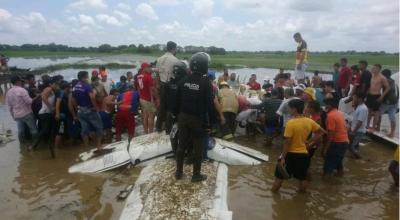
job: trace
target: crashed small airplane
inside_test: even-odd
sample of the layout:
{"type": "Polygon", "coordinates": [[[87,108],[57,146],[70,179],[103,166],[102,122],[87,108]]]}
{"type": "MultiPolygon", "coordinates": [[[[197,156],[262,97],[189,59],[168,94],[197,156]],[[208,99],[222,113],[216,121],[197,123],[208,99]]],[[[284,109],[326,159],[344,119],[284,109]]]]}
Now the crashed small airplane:
{"type": "MultiPolygon", "coordinates": [[[[131,141],[122,141],[111,144],[104,147],[105,154],[97,156],[94,149],[79,155],[81,162],[70,167],[68,173],[98,173],[114,169],[130,163],[136,166],[146,166],[142,171],[134,186],[129,188],[129,196],[127,196],[125,206],[119,219],[162,219],[169,218],[206,219],[232,219],[232,212],[228,210],[227,202],[228,176],[228,169],[226,165],[258,165],[269,160],[268,156],[258,151],[230,142],[215,138],[214,147],[208,150],[208,157],[216,162],[203,164],[203,172],[208,175],[208,179],[203,183],[195,184],[190,183],[190,178],[185,177],[179,181],[174,179],[175,164],[173,160],[165,159],[174,155],[171,147],[170,136],[163,133],[153,133],[133,138],[131,141]]],[[[185,164],[184,172],[189,174],[191,166],[185,164]]]]}

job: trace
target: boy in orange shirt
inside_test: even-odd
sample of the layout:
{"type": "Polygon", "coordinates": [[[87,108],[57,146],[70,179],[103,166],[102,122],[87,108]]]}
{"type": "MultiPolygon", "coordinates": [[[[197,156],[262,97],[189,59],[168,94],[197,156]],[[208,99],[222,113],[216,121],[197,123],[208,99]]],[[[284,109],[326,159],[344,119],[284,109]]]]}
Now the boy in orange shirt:
{"type": "Polygon", "coordinates": [[[326,125],[326,129],[328,133],[328,141],[325,147],[322,152],[325,159],[324,164],[323,171],[324,175],[328,175],[332,174],[335,169],[338,176],[343,176],[343,160],[349,141],[345,119],[343,113],[337,110],[338,105],[337,101],[333,98],[328,98],[324,100],[327,112],[326,125]]]}

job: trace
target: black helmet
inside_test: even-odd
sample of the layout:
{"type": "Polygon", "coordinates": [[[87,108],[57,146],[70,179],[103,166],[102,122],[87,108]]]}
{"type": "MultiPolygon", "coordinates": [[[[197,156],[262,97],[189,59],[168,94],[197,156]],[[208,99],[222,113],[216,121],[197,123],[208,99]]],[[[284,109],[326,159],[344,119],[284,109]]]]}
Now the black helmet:
{"type": "Polygon", "coordinates": [[[173,66],[173,75],[175,80],[178,81],[180,80],[187,75],[188,71],[188,69],[186,63],[185,63],[181,61],[179,62],[173,66]]]}
{"type": "Polygon", "coordinates": [[[202,75],[207,74],[208,70],[208,66],[211,60],[210,56],[206,53],[202,52],[198,52],[193,55],[190,60],[190,68],[193,74],[200,74],[202,75]]]}

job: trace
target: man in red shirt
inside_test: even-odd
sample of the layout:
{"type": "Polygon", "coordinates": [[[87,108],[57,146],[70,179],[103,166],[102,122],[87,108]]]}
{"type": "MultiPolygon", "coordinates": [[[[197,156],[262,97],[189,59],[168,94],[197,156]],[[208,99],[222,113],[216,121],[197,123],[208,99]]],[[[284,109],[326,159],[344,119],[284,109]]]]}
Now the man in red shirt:
{"type": "Polygon", "coordinates": [[[352,81],[352,76],[353,78],[352,70],[347,66],[348,60],[347,62],[347,58],[342,58],[340,61],[341,66],[338,81],[338,85],[337,86],[341,97],[346,97],[348,92],[349,92],[350,84],[352,81]]]}
{"type": "Polygon", "coordinates": [[[141,70],[139,75],[137,77],[138,86],[140,97],[140,103],[142,110],[143,122],[144,132],[147,134],[153,132],[154,126],[154,119],[156,111],[156,107],[154,103],[154,99],[153,94],[155,94],[155,90],[154,81],[151,74],[151,65],[147,63],[143,63],[141,66],[141,70]]]}
{"type": "Polygon", "coordinates": [[[250,90],[261,90],[261,86],[258,82],[257,84],[256,78],[257,80],[256,75],[257,74],[252,74],[250,80],[249,78],[249,82],[247,84],[250,88],[250,90]]]}

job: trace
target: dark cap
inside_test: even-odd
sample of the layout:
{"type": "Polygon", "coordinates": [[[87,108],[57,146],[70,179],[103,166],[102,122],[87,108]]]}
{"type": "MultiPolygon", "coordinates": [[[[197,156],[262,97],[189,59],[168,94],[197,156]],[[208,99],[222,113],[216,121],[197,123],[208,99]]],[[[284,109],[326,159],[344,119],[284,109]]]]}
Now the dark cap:
{"type": "Polygon", "coordinates": [[[176,49],[177,45],[176,43],[172,41],[168,41],[167,44],[167,50],[170,51],[174,49],[176,49]]]}
{"type": "Polygon", "coordinates": [[[21,77],[17,76],[19,75],[12,75],[10,79],[10,81],[13,85],[14,84],[20,81],[21,83],[22,81],[21,77]]]}

